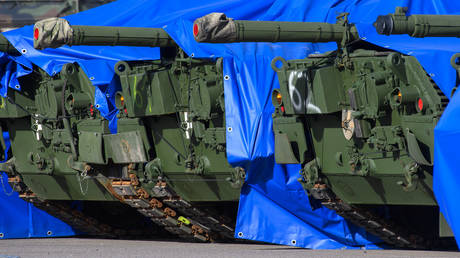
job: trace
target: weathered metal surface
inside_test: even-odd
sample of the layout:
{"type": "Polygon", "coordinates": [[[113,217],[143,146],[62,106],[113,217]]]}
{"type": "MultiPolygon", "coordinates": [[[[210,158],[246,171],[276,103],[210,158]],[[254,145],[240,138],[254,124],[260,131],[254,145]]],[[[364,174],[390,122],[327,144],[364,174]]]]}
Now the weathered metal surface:
{"type": "Polygon", "coordinates": [[[96,132],[92,132],[80,131],[79,134],[79,148],[78,148],[80,155],[80,159],[84,162],[98,164],[105,164],[105,159],[103,155],[103,143],[102,138],[103,140],[102,134],[96,132]]]}
{"type": "Polygon", "coordinates": [[[131,132],[126,132],[117,134],[109,135],[104,135],[104,141],[107,146],[106,148],[111,150],[111,156],[114,163],[122,163],[143,162],[147,162],[147,158],[144,149],[142,139],[139,132],[135,131],[131,132]]]}

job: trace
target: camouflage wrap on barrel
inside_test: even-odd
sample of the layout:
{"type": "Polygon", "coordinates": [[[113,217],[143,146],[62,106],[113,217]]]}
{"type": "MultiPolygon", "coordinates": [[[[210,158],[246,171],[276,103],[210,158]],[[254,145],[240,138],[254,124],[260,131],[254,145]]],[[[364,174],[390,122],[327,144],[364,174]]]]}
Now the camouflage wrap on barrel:
{"type": "Polygon", "coordinates": [[[236,27],[235,23],[233,19],[229,18],[223,13],[212,13],[195,20],[194,25],[194,37],[197,42],[205,42],[211,40],[214,42],[219,43],[231,42],[236,40],[236,27]]]}
{"type": "Polygon", "coordinates": [[[57,48],[64,45],[73,46],[77,45],[96,46],[133,46],[156,47],[176,47],[177,45],[164,29],[160,28],[128,27],[100,26],[70,25],[67,20],[60,18],[50,18],[36,23],[34,27],[34,48],[38,49],[51,48],[57,48]]]}
{"type": "Polygon", "coordinates": [[[52,48],[56,48],[65,44],[72,42],[73,31],[67,20],[59,18],[50,18],[37,22],[34,27],[34,48],[39,49],[43,49],[48,47],[52,48]]]}

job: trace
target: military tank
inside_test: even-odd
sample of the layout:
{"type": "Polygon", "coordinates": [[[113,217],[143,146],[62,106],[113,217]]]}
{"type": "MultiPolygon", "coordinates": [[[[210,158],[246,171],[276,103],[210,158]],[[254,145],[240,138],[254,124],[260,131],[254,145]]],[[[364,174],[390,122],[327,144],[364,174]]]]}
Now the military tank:
{"type": "MultiPolygon", "coordinates": [[[[77,160],[69,159],[68,154],[72,155],[74,150],[71,144],[69,126],[77,124],[98,126],[108,131],[107,123],[93,106],[94,90],[89,79],[78,65],[72,63],[64,65],[64,71],[56,75],[50,76],[37,66],[33,66],[33,70],[30,74],[18,78],[20,85],[27,86],[22,88],[18,85],[13,88],[8,86],[6,97],[0,97],[0,132],[9,132],[11,147],[8,154],[9,161],[0,164],[1,170],[7,172],[9,182],[15,191],[19,192],[19,197],[67,223],[79,232],[101,237],[145,237],[154,233],[165,234],[151,223],[145,223],[135,210],[123,205],[106,190],[100,187],[94,187],[94,183],[89,181],[84,177],[75,177],[69,167],[79,164],[77,160]],[[71,102],[72,96],[87,100],[87,103],[71,102]],[[62,102],[63,98],[67,98],[67,102],[62,102]],[[70,113],[62,114],[63,110],[70,113]]],[[[4,36],[0,34],[0,51],[13,56],[19,56],[20,52],[13,47],[4,36]]],[[[3,156],[6,146],[4,138],[0,137],[0,148],[3,156]]]]}
{"type": "MultiPolygon", "coordinates": [[[[182,238],[200,241],[228,240],[234,238],[232,225],[237,208],[240,188],[244,179],[244,168],[231,168],[226,159],[222,64],[220,59],[197,59],[187,56],[175,43],[163,29],[149,28],[70,26],[66,20],[53,18],[37,23],[34,28],[34,46],[39,49],[64,45],[116,45],[161,47],[161,59],[149,61],[119,61],[114,68],[122,86],[113,100],[118,111],[117,134],[111,134],[108,128],[108,121],[100,116],[94,103],[94,91],[91,81],[77,64],[66,64],[60,73],[48,81],[43,78],[31,94],[35,99],[34,107],[21,126],[8,125],[12,142],[13,158],[7,163],[10,181],[25,199],[31,197],[49,201],[96,201],[108,203],[119,202],[126,204],[161,228],[182,238]],[[30,154],[20,149],[27,141],[28,146],[34,145],[30,154]]],[[[17,106],[25,107],[26,103],[16,101],[17,106]]]]}
{"type": "Polygon", "coordinates": [[[272,91],[273,115],[273,130],[275,137],[275,161],[280,164],[302,164],[299,181],[313,201],[317,200],[353,223],[365,228],[369,232],[379,237],[386,243],[393,246],[411,248],[429,248],[439,243],[439,236],[447,236],[448,226],[439,211],[433,192],[433,134],[435,126],[448,103],[448,99],[426,72],[416,58],[383,48],[361,40],[356,27],[348,22],[347,14],[339,15],[336,24],[312,22],[286,22],[234,20],[221,13],[213,13],[195,20],[192,31],[197,42],[211,43],[256,42],[337,42],[337,50],[321,54],[311,54],[306,59],[288,60],[278,56],[272,60],[271,67],[277,72],[280,88],[272,91]]]}

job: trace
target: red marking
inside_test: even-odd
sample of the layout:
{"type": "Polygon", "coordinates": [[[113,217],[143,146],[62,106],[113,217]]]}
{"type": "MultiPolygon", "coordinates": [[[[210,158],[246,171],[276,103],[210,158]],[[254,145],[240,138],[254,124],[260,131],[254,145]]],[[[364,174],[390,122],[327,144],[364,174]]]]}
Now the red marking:
{"type": "Polygon", "coordinates": [[[124,112],[126,114],[128,114],[127,109],[125,107],[124,112]]]}
{"type": "Polygon", "coordinates": [[[199,31],[198,25],[196,24],[194,24],[193,29],[193,33],[195,37],[198,35],[199,31]]]}
{"type": "Polygon", "coordinates": [[[417,103],[419,111],[422,111],[423,109],[423,104],[424,106],[423,101],[421,98],[419,98],[417,103]]]}
{"type": "Polygon", "coordinates": [[[34,39],[37,40],[38,40],[39,36],[39,29],[37,28],[35,28],[34,33],[34,39]]]}
{"type": "Polygon", "coordinates": [[[283,114],[285,111],[285,110],[284,106],[281,106],[281,110],[283,114]]]}
{"type": "Polygon", "coordinates": [[[94,109],[92,104],[90,107],[90,115],[93,116],[94,114],[94,109]]]}

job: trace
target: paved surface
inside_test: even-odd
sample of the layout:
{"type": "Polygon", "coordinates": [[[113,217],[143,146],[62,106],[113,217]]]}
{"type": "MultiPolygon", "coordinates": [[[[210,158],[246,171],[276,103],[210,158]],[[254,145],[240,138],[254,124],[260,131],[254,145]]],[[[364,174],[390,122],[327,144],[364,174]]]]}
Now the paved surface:
{"type": "Polygon", "coordinates": [[[210,244],[190,243],[167,241],[149,241],[90,239],[68,238],[49,239],[34,239],[0,240],[0,258],[13,257],[83,257],[87,258],[94,257],[187,257],[266,257],[323,257],[330,257],[460,257],[460,252],[413,251],[383,250],[312,250],[276,245],[250,244],[210,244]]]}

